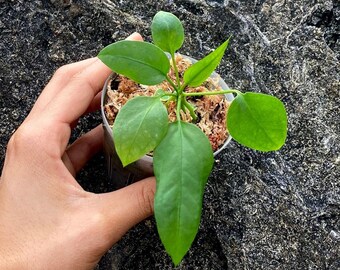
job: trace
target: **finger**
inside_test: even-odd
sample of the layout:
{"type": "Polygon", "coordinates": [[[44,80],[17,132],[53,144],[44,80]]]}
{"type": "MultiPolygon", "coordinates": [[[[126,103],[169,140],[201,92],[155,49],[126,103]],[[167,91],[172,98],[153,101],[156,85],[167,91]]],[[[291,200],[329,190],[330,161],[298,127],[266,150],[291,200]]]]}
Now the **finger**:
{"type": "MultiPolygon", "coordinates": [[[[56,120],[65,123],[70,123],[81,116],[86,110],[103,85],[108,76],[111,72],[111,70],[97,58],[94,62],[81,71],[74,75],[69,82],[59,94],[54,99],[48,107],[48,117],[52,117],[52,120],[56,120]],[[62,110],[59,108],[68,108],[68,110],[62,110]]],[[[137,33],[133,33],[128,39],[135,39],[140,40],[141,36],[137,33]]]]}
{"type": "MultiPolygon", "coordinates": [[[[97,58],[89,65],[76,74],[72,76],[66,86],[60,91],[56,95],[48,104],[40,114],[40,123],[50,123],[41,127],[44,129],[48,129],[53,130],[54,133],[59,134],[58,141],[49,142],[55,146],[59,146],[59,153],[64,153],[67,146],[71,130],[71,124],[75,122],[80,116],[86,112],[95,97],[102,87],[105,81],[111,72],[111,70],[97,58]]],[[[134,33],[128,39],[141,39],[141,35],[134,33]]]]}
{"type": "Polygon", "coordinates": [[[48,104],[61,90],[69,81],[74,75],[78,73],[96,60],[96,58],[88,58],[90,59],[83,60],[78,62],[65,65],[59,68],[53,76],[52,78],[40,95],[31,111],[30,115],[32,114],[41,112],[48,104]]]}
{"type": "Polygon", "coordinates": [[[98,126],[79,138],[67,149],[62,157],[65,165],[74,177],[78,171],[85,166],[88,161],[99,151],[102,149],[103,141],[103,129],[101,125],[98,126]]]}
{"type": "Polygon", "coordinates": [[[85,114],[93,112],[99,109],[100,109],[101,99],[101,92],[99,92],[94,98],[89,106],[86,111],[85,114]]]}
{"type": "Polygon", "coordinates": [[[69,83],[65,87],[54,99],[41,114],[40,121],[48,124],[41,128],[50,130],[54,133],[59,134],[58,141],[49,141],[55,148],[59,146],[59,154],[63,154],[67,146],[71,132],[71,124],[75,122],[81,116],[86,112],[92,101],[108,76],[112,71],[107,67],[98,59],[96,61],[79,73],[73,76],[69,83]]]}
{"type": "MultiPolygon", "coordinates": [[[[85,113],[85,114],[88,113],[98,110],[100,107],[101,97],[101,93],[102,92],[98,93],[97,94],[93,100],[85,113]]],[[[130,40],[143,41],[143,39],[141,35],[138,33],[136,32],[132,34],[125,40],[130,40]]]]}
{"type": "MultiPolygon", "coordinates": [[[[71,78],[91,64],[98,60],[94,57],[84,60],[78,62],[65,65],[58,69],[37,100],[34,106],[31,111],[30,115],[38,112],[44,109],[53,98],[67,85],[71,78]]],[[[132,33],[126,40],[138,40],[142,41],[143,39],[139,33],[132,33]]]]}
{"type": "Polygon", "coordinates": [[[141,221],[153,214],[153,205],[156,188],[156,182],[154,177],[149,177],[149,178],[142,180],[124,188],[110,193],[98,194],[95,199],[100,202],[100,210],[106,218],[105,228],[103,229],[107,232],[112,232],[110,239],[112,244],[116,242],[132,227],[141,221]],[[97,200],[99,196],[100,200],[97,200]]]}
{"type": "Polygon", "coordinates": [[[126,40],[130,40],[143,41],[143,37],[137,32],[132,33],[130,36],[129,35],[126,39],[126,40]]]}
{"type": "Polygon", "coordinates": [[[100,91],[102,86],[109,75],[112,71],[98,59],[96,61],[72,77],[69,82],[61,92],[57,95],[44,112],[44,116],[49,117],[53,121],[70,124],[81,116],[87,109],[96,95],[100,91]]]}

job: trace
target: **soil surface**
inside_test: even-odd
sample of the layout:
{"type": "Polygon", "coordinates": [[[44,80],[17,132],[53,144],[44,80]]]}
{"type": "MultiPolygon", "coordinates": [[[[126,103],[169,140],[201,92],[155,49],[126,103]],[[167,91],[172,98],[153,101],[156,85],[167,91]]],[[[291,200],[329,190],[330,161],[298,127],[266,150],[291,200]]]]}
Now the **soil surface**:
{"type": "MultiPolygon", "coordinates": [[[[140,31],[146,40],[150,41],[150,23],[153,16],[159,9],[173,12],[183,21],[186,32],[186,39],[181,53],[200,59],[232,35],[232,40],[218,72],[230,87],[245,91],[261,92],[275,95],[285,103],[288,112],[289,128],[286,145],[276,153],[261,153],[242,147],[233,141],[217,158],[215,167],[206,187],[200,230],[191,248],[178,269],[340,269],[340,184],[339,51],[339,31],[340,9],[338,0],[259,0],[255,1],[235,0],[161,0],[157,1],[85,0],[0,0],[0,155],[2,168],[7,141],[29,112],[37,97],[56,69],[61,65],[96,55],[104,46],[127,37],[133,31],[140,31]]],[[[174,269],[157,235],[154,219],[150,218],[135,227],[103,257],[96,269],[174,269]]],[[[100,153],[78,176],[79,181],[86,190],[97,192],[106,192],[112,190],[112,184],[106,180],[103,157],[100,153]]],[[[100,117],[98,113],[84,117],[74,131],[72,140],[100,123],[100,117]]]]}

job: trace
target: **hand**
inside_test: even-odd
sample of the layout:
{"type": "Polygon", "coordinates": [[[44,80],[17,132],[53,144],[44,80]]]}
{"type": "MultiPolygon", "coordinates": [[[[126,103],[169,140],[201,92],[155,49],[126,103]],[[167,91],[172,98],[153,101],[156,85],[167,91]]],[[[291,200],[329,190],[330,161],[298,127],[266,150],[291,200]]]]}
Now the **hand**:
{"type": "MultiPolygon", "coordinates": [[[[96,57],[62,67],[55,74],[38,99],[28,117],[11,138],[8,147],[0,184],[0,269],[92,269],[106,251],[126,233],[128,229],[152,214],[155,185],[154,178],[149,178],[117,191],[103,194],[95,194],[84,191],[74,178],[76,173],[102,146],[103,128],[99,126],[75,141],[72,145],[68,146],[71,130],[81,115],[98,108],[101,88],[111,71],[96,57]]],[[[142,40],[141,36],[135,32],[129,39],[142,40]]]]}

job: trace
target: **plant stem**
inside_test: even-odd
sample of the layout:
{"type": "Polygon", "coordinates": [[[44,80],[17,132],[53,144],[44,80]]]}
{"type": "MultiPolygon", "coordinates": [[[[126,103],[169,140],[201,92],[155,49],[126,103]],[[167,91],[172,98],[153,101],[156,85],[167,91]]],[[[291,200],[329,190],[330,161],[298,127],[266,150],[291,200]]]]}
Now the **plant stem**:
{"type": "Polygon", "coordinates": [[[175,93],[166,93],[160,96],[161,98],[165,96],[177,97],[177,94],[175,93]]]}
{"type": "Polygon", "coordinates": [[[180,114],[182,102],[182,96],[179,96],[177,99],[177,104],[176,113],[177,121],[180,121],[181,119],[180,114]]]}
{"type": "Polygon", "coordinates": [[[181,105],[181,109],[185,114],[187,109],[187,108],[184,104],[183,102],[181,105]]]}
{"type": "Polygon", "coordinates": [[[187,101],[184,96],[183,98],[183,103],[185,107],[189,110],[190,114],[194,121],[198,120],[197,119],[197,117],[194,111],[194,109],[192,105],[188,102],[187,101]]]}
{"type": "Polygon", "coordinates": [[[178,93],[178,88],[168,76],[167,74],[166,79],[171,86],[172,86],[174,90],[178,93]]]}
{"type": "Polygon", "coordinates": [[[179,89],[179,94],[182,94],[183,93],[185,88],[186,88],[187,84],[184,82],[179,89]]]}
{"type": "Polygon", "coordinates": [[[187,93],[183,93],[184,96],[195,96],[212,95],[224,94],[233,93],[237,93],[235,94],[239,95],[243,93],[237,90],[230,89],[228,90],[215,91],[207,92],[199,92],[187,93]]]}
{"type": "Polygon", "coordinates": [[[174,67],[175,74],[176,76],[177,86],[180,87],[180,82],[178,69],[176,64],[175,55],[173,52],[171,55],[173,67],[174,67]]]}

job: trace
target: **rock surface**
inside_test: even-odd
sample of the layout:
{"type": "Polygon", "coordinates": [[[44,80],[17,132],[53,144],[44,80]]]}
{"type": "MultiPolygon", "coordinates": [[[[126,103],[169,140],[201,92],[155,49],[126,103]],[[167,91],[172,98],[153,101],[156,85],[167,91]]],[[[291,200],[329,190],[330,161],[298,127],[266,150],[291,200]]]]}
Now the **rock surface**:
{"type": "MultiPolygon", "coordinates": [[[[281,99],[287,107],[289,122],[289,133],[286,144],[280,151],[273,153],[260,153],[244,148],[233,142],[219,157],[206,189],[200,230],[192,247],[178,269],[340,269],[340,167],[339,68],[339,31],[340,9],[338,0],[259,0],[255,1],[237,0],[122,1],[114,0],[38,0],[28,1],[0,0],[0,111],[0,152],[2,169],[7,141],[26,116],[40,92],[55,70],[61,65],[96,55],[103,46],[124,38],[134,31],[142,32],[146,40],[150,40],[149,25],[154,14],[159,10],[166,10],[174,13],[183,21],[186,32],[186,41],[181,52],[199,58],[206,54],[233,34],[231,45],[218,71],[229,85],[242,91],[262,92],[275,95],[281,99]]],[[[158,238],[154,222],[152,218],[135,227],[104,256],[96,269],[174,269],[158,238]]],[[[79,181],[85,189],[95,192],[111,191],[112,185],[106,181],[102,154],[97,156],[79,175],[79,181]]],[[[84,117],[74,132],[73,139],[100,123],[99,113],[84,117]]]]}

